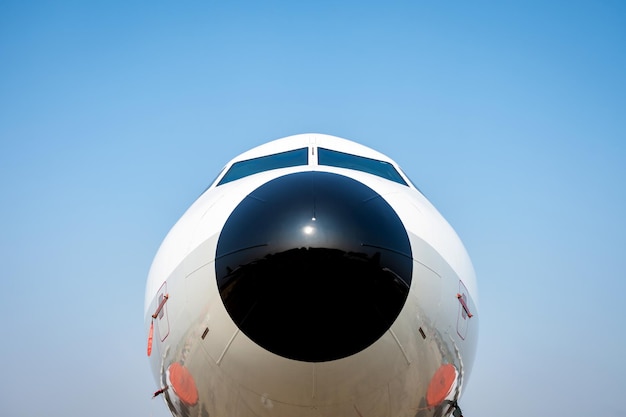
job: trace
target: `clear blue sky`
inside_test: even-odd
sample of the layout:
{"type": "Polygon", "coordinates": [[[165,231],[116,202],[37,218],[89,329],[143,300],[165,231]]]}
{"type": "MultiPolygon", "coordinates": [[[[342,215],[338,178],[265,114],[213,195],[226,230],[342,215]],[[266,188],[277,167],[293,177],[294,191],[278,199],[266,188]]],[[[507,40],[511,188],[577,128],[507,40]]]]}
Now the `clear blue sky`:
{"type": "Polygon", "coordinates": [[[4,1],[0,3],[0,185],[1,343],[0,415],[10,417],[51,416],[169,416],[161,400],[149,400],[155,388],[146,358],[142,316],[144,284],[151,260],[167,231],[228,160],[248,148],[290,134],[320,131],[361,142],[394,158],[456,229],[467,246],[479,278],[481,327],[478,357],[462,403],[466,417],[566,415],[570,417],[626,416],[626,405],[621,400],[626,382],[626,312],[626,3],[621,1],[533,1],[506,2],[434,1],[392,2],[259,2],[173,1],[41,2],[4,1]]]}

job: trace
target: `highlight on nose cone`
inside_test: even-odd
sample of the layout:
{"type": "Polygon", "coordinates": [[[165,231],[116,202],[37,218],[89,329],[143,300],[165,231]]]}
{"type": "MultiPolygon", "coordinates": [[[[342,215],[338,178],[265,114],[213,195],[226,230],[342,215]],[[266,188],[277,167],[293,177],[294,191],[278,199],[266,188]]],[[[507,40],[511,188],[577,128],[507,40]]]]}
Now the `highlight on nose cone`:
{"type": "Polygon", "coordinates": [[[224,225],[218,241],[215,266],[220,295],[229,314],[244,334],[260,346],[280,356],[301,361],[314,362],[330,361],[352,355],[368,347],[382,336],[397,318],[407,298],[412,276],[412,258],[408,235],[400,219],[391,206],[377,193],[360,182],[341,175],[322,172],[301,172],[277,178],[261,186],[247,196],[234,210],[224,225]]]}

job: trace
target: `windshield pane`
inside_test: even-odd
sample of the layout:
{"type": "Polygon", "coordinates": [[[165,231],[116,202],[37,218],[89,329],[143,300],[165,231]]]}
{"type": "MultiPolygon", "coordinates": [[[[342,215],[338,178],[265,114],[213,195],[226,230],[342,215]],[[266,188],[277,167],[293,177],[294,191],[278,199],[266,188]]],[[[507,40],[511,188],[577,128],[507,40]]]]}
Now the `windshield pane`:
{"type": "Polygon", "coordinates": [[[295,150],[238,162],[232,165],[231,167],[218,184],[218,186],[241,178],[261,172],[275,169],[303,165],[308,165],[308,148],[303,148],[295,150]]]}
{"type": "Polygon", "coordinates": [[[354,155],[326,149],[319,147],[318,154],[318,164],[361,171],[375,175],[404,185],[408,185],[391,163],[386,162],[354,155]]]}

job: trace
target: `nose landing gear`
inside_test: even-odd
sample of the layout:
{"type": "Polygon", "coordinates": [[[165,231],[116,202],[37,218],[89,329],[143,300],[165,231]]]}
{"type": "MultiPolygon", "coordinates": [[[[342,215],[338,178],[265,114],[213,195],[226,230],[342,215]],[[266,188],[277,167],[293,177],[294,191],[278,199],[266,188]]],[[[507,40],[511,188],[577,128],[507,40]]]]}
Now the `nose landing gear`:
{"type": "Polygon", "coordinates": [[[451,405],[451,406],[453,409],[453,411],[452,416],[457,417],[463,417],[463,414],[456,400],[451,405]]]}

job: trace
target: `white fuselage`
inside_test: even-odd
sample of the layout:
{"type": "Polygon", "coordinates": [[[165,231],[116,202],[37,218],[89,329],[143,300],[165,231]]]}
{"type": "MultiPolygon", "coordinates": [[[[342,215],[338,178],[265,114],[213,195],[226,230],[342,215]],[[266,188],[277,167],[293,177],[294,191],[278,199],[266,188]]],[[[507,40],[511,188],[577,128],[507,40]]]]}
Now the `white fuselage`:
{"type": "Polygon", "coordinates": [[[249,151],[230,161],[212,185],[193,204],[165,238],[155,258],[148,277],[145,302],[146,333],[151,333],[149,360],[158,386],[174,416],[381,417],[443,416],[453,412],[474,361],[478,329],[477,292],[474,270],[458,235],[390,158],[354,142],[326,135],[304,134],[273,141],[249,151]],[[300,158],[306,153],[305,163],[283,162],[289,158],[300,158]]]}

